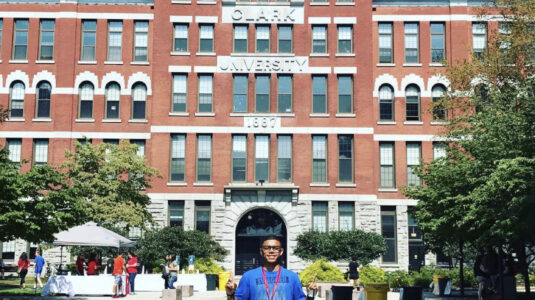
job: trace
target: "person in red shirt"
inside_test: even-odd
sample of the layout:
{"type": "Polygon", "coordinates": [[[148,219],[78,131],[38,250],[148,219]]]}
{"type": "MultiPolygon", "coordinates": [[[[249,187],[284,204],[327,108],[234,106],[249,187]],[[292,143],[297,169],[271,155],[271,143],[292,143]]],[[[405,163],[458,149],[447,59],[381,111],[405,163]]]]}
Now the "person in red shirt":
{"type": "Polygon", "coordinates": [[[122,275],[126,270],[125,265],[125,261],[123,257],[120,252],[119,252],[117,256],[114,260],[113,270],[112,274],[114,277],[115,281],[113,287],[113,294],[112,298],[118,298],[122,290],[122,275]]]}
{"type": "Polygon", "coordinates": [[[98,265],[96,255],[97,254],[93,253],[90,256],[89,262],[88,264],[87,275],[98,275],[98,265]]]}
{"type": "Polygon", "coordinates": [[[129,274],[130,292],[133,295],[135,295],[134,284],[135,278],[137,274],[138,260],[133,251],[129,251],[128,254],[128,260],[126,266],[128,274],[129,274]]]}
{"type": "Polygon", "coordinates": [[[28,268],[30,264],[30,261],[27,256],[26,252],[23,252],[20,256],[18,262],[18,271],[20,278],[20,285],[23,290],[25,287],[25,278],[28,272],[28,268]]]}
{"type": "Polygon", "coordinates": [[[84,269],[85,259],[83,254],[79,254],[76,261],[76,270],[78,275],[84,275],[84,269]]]}

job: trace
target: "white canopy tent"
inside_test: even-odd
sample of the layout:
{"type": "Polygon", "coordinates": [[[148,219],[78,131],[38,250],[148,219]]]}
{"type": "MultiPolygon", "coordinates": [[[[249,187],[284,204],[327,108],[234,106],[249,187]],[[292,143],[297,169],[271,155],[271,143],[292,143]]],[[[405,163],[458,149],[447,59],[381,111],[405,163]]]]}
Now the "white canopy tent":
{"type": "Polygon", "coordinates": [[[119,248],[126,247],[126,248],[135,246],[136,243],[112,231],[100,226],[93,222],[88,222],[86,224],[74,227],[56,234],[54,234],[55,240],[51,245],[60,246],[82,246],[105,247],[112,247],[119,248]]]}

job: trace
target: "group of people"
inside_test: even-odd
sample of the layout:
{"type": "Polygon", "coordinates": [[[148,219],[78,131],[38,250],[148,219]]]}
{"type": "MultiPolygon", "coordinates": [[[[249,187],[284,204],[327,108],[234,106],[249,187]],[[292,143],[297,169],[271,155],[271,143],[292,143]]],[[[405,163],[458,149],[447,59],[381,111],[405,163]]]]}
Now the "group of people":
{"type": "Polygon", "coordinates": [[[86,265],[87,264],[87,275],[98,275],[100,272],[100,268],[101,262],[100,258],[97,253],[93,253],[89,255],[89,260],[86,262],[85,258],[83,254],[79,254],[75,263],[76,265],[76,271],[78,275],[84,275],[85,264],[86,265]]]}
{"type": "MultiPolygon", "coordinates": [[[[500,266],[502,271],[502,280],[507,277],[512,277],[517,274],[516,266],[512,258],[513,257],[505,256],[500,265],[500,256],[492,249],[488,248],[481,254],[477,256],[474,265],[474,275],[476,276],[478,283],[478,299],[481,300],[489,299],[492,294],[499,294],[500,274],[500,266]]],[[[507,290],[503,292],[507,294],[507,290]]],[[[507,300],[507,297],[502,298],[507,300]]]]}
{"type": "Polygon", "coordinates": [[[112,274],[114,277],[113,293],[112,298],[118,298],[124,296],[121,292],[123,285],[123,274],[127,274],[127,285],[129,282],[130,294],[135,295],[135,278],[138,272],[139,262],[133,251],[129,251],[127,255],[127,259],[126,262],[123,256],[125,254],[119,252],[113,261],[113,269],[112,274]]]}
{"type": "MultiPolygon", "coordinates": [[[[41,280],[42,272],[44,268],[45,262],[44,258],[40,255],[40,251],[38,248],[35,252],[35,256],[33,265],[34,267],[34,274],[35,280],[33,288],[36,289],[38,283],[41,289],[44,287],[41,280]]],[[[31,263],[26,252],[23,252],[20,256],[18,262],[18,267],[17,272],[20,278],[20,286],[22,289],[26,288],[26,284],[25,279],[27,275],[29,267],[30,267],[31,263]]],[[[3,273],[2,276],[3,278],[3,273]]]]}

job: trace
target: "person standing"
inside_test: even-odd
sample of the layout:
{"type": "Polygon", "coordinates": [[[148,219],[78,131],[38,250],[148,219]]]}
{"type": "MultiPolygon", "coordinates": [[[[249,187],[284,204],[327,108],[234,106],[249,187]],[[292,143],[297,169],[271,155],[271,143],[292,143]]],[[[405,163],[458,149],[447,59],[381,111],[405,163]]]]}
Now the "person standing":
{"type": "Polygon", "coordinates": [[[84,274],[84,270],[85,258],[83,254],[79,254],[75,263],[76,265],[77,276],[78,275],[83,276],[84,274]]]}
{"type": "Polygon", "coordinates": [[[123,272],[127,271],[126,270],[125,265],[125,261],[123,257],[120,252],[119,252],[114,260],[113,265],[113,270],[112,274],[114,277],[113,294],[112,298],[119,298],[122,291],[122,278],[123,272]]]}
{"type": "Polygon", "coordinates": [[[301,283],[297,274],[280,266],[279,260],[284,252],[280,238],[273,236],[269,236],[264,241],[260,249],[260,253],[263,258],[263,266],[247,271],[241,279],[238,287],[231,275],[225,287],[228,300],[294,300],[314,299],[315,293],[317,289],[315,282],[315,275],[313,280],[307,287],[307,296],[303,291],[301,283]]]}
{"type": "Polygon", "coordinates": [[[92,253],[90,256],[88,264],[87,275],[98,275],[98,264],[97,257],[95,253],[92,253]]]}
{"type": "Polygon", "coordinates": [[[177,289],[174,287],[174,283],[177,279],[178,271],[178,266],[175,260],[175,255],[169,254],[166,257],[167,262],[166,264],[166,268],[168,275],[168,281],[167,285],[169,289],[177,289]]]}
{"type": "Polygon", "coordinates": [[[0,275],[2,280],[6,279],[5,278],[4,276],[5,268],[5,263],[4,263],[2,258],[0,256],[0,275]]]}
{"type": "Polygon", "coordinates": [[[128,254],[128,260],[126,266],[127,271],[129,276],[130,289],[130,293],[135,296],[135,291],[134,286],[135,278],[137,274],[138,260],[133,251],[129,251],[128,254]]]}
{"type": "Polygon", "coordinates": [[[357,261],[358,257],[353,255],[352,260],[349,264],[348,268],[349,276],[351,284],[353,287],[357,287],[357,290],[360,290],[359,281],[359,270],[358,272],[359,265],[357,261]]]}
{"type": "Polygon", "coordinates": [[[20,281],[20,287],[25,290],[25,278],[27,274],[29,265],[30,265],[30,261],[27,256],[26,252],[23,252],[20,256],[18,262],[18,268],[17,272],[19,273],[20,281]]]}
{"type": "Polygon", "coordinates": [[[40,250],[37,249],[35,252],[34,264],[35,272],[35,282],[33,287],[34,291],[37,287],[37,282],[42,290],[43,286],[41,279],[41,275],[45,262],[44,258],[40,255],[40,250]]]}

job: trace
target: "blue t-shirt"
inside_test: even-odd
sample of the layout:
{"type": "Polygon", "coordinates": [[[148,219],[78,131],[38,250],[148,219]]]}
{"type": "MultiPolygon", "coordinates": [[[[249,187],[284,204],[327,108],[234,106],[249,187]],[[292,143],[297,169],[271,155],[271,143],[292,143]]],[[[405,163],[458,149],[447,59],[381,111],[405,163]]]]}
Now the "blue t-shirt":
{"type": "MultiPolygon", "coordinates": [[[[236,300],[269,300],[268,296],[266,292],[265,286],[262,274],[262,267],[257,268],[246,272],[240,280],[239,285],[235,293],[236,300]]],[[[281,270],[280,278],[273,300],[303,300],[307,298],[303,291],[301,283],[297,274],[280,266],[281,270]]],[[[278,270],[272,272],[265,270],[265,273],[268,284],[270,296],[272,295],[278,272],[278,270]]]]}
{"type": "Polygon", "coordinates": [[[41,273],[45,262],[44,258],[41,256],[36,256],[34,260],[35,266],[35,273],[41,273]]]}

